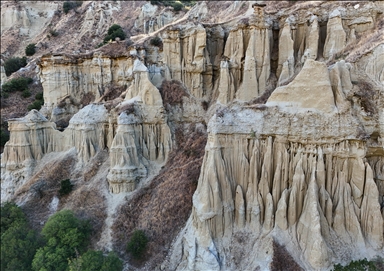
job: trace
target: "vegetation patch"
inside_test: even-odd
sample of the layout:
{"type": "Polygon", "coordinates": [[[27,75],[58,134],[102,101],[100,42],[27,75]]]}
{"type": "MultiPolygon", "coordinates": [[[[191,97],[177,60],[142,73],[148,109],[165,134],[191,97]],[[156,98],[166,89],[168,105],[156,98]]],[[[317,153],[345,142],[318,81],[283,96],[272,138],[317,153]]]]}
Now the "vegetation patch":
{"type": "Polygon", "coordinates": [[[145,251],[147,246],[148,240],[147,236],[146,236],[144,231],[140,230],[135,230],[132,236],[127,244],[127,252],[131,253],[134,258],[138,258],[138,259],[142,258],[143,254],[145,251]]]}
{"type": "Polygon", "coordinates": [[[177,128],[175,133],[176,143],[179,147],[174,149],[169,155],[167,163],[157,176],[152,180],[149,186],[136,191],[131,200],[126,202],[120,209],[117,214],[115,222],[112,229],[114,246],[125,260],[129,259],[131,264],[135,267],[143,266],[144,262],[147,270],[154,270],[156,265],[163,261],[170,248],[171,243],[179,231],[185,224],[190,214],[192,207],[192,196],[196,189],[204,154],[204,150],[207,138],[206,134],[194,128],[193,123],[188,130],[192,132],[187,132],[183,124],[176,125],[177,128]],[[126,252],[126,245],[130,238],[137,229],[142,229],[150,241],[141,259],[129,258],[126,252]],[[168,200],[164,204],[164,199],[168,200]]]}
{"type": "Polygon", "coordinates": [[[59,191],[59,195],[62,196],[64,196],[68,194],[72,191],[74,185],[73,185],[69,179],[66,179],[61,181],[61,186],[59,191]]]}
{"type": "Polygon", "coordinates": [[[366,112],[370,115],[375,114],[377,111],[375,106],[373,102],[374,101],[374,97],[375,91],[373,86],[367,82],[361,81],[359,81],[358,84],[359,90],[360,91],[355,94],[360,98],[360,102],[361,106],[364,110],[366,112]]]}
{"type": "Polygon", "coordinates": [[[354,261],[350,262],[347,266],[343,266],[339,264],[335,265],[333,270],[336,271],[376,271],[383,270],[382,267],[384,267],[383,263],[383,259],[379,258],[377,258],[377,259],[373,261],[369,261],[366,259],[354,261]]]}
{"type": "Polygon", "coordinates": [[[21,57],[23,58],[18,57],[14,57],[9,59],[4,62],[4,67],[6,75],[9,76],[13,73],[17,71],[21,68],[26,66],[27,65],[27,61],[26,57],[21,57]]]}
{"type": "Polygon", "coordinates": [[[184,96],[188,97],[189,96],[185,88],[181,82],[177,80],[172,80],[170,81],[164,80],[161,85],[159,89],[161,95],[163,100],[164,105],[168,104],[171,106],[178,105],[182,105],[183,98],[184,96]]]}
{"type": "Polygon", "coordinates": [[[155,37],[150,40],[150,44],[154,46],[161,47],[162,47],[163,44],[161,38],[157,36],[155,37]]]}
{"type": "Polygon", "coordinates": [[[108,101],[113,100],[117,98],[125,91],[127,86],[126,85],[122,86],[117,85],[113,84],[109,84],[111,85],[106,86],[106,90],[103,96],[103,99],[104,101],[108,101]]]}
{"type": "Polygon", "coordinates": [[[0,147],[4,147],[4,145],[9,139],[8,122],[1,118],[0,123],[0,139],[1,139],[0,143],[0,147]]]}
{"type": "Polygon", "coordinates": [[[67,1],[63,2],[63,10],[66,15],[70,10],[75,9],[78,7],[82,5],[82,1],[67,1]]]}
{"type": "Polygon", "coordinates": [[[190,7],[194,5],[195,5],[196,1],[188,0],[174,1],[176,0],[152,0],[150,1],[152,5],[163,5],[167,7],[169,6],[172,7],[175,12],[181,11],[184,7],[190,7]]]}
{"type": "Polygon", "coordinates": [[[35,101],[27,107],[28,111],[32,110],[33,109],[40,110],[42,106],[44,103],[43,92],[40,92],[35,95],[35,101]]]}
{"type": "Polygon", "coordinates": [[[92,92],[89,92],[85,93],[82,97],[80,101],[80,104],[84,107],[94,101],[95,97],[95,96],[92,92]]]}
{"type": "Polygon", "coordinates": [[[116,39],[116,38],[120,38],[120,40],[125,40],[126,36],[126,35],[120,25],[114,24],[108,30],[107,36],[104,39],[104,44],[108,43],[108,41],[112,40],[112,41],[116,39]]]}
{"type": "Polygon", "coordinates": [[[87,252],[80,256],[72,260],[69,260],[69,271],[75,271],[79,270],[84,271],[120,271],[123,269],[123,265],[122,261],[118,258],[117,253],[111,252],[105,257],[101,251],[88,250],[87,252]]]}
{"type": "Polygon", "coordinates": [[[1,205],[1,270],[31,270],[32,261],[36,250],[41,244],[36,231],[32,230],[24,213],[15,203],[6,202],[1,205]]]}
{"type": "Polygon", "coordinates": [[[32,78],[20,77],[18,78],[14,78],[6,82],[2,85],[2,91],[9,92],[23,91],[28,89],[28,85],[33,82],[33,80],[32,78]]]}
{"type": "Polygon", "coordinates": [[[37,44],[33,43],[28,45],[27,46],[25,50],[25,54],[28,56],[31,56],[35,54],[36,50],[35,51],[36,46],[35,45],[37,44]]]}
{"type": "Polygon", "coordinates": [[[270,265],[271,271],[278,271],[282,270],[289,271],[303,271],[303,270],[296,262],[288,252],[284,246],[279,244],[275,241],[273,241],[273,256],[272,261],[270,265]]]}
{"type": "Polygon", "coordinates": [[[88,245],[91,228],[89,221],[79,219],[69,210],[63,210],[50,217],[41,232],[45,240],[45,245],[37,250],[32,263],[32,269],[36,271],[41,270],[51,270],[64,271],[68,270],[68,259],[76,257],[76,253],[83,253],[88,245]]]}

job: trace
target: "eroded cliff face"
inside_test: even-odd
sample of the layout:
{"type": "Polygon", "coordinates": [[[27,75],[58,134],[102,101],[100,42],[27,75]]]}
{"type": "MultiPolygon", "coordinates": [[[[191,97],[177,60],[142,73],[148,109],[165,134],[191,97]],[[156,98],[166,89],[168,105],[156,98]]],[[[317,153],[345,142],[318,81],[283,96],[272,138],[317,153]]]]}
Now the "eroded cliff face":
{"type": "MultiPolygon", "coordinates": [[[[245,2],[227,3],[223,6],[201,2],[185,14],[176,14],[148,3],[140,7],[134,26],[146,33],[132,38],[135,43],[128,47],[122,42],[114,42],[95,51],[80,55],[46,54],[39,59],[39,76],[43,86],[45,103],[40,112],[32,111],[24,118],[10,120],[11,139],[5,146],[1,161],[2,201],[16,196],[36,173],[40,161],[49,154],[73,151],[76,155],[76,169],[81,171],[103,151],[109,154],[101,179],[108,184],[108,194],[112,202],[116,194],[132,196],[138,202],[162,166],[167,165],[171,152],[183,149],[183,155],[193,156],[193,152],[175,142],[181,127],[203,127],[208,122],[208,140],[189,219],[176,239],[165,261],[150,265],[161,269],[194,270],[269,270],[274,253],[274,243],[281,244],[304,270],[329,270],[333,263],[343,263],[362,258],[383,257],[384,231],[384,86],[383,7],[382,3],[362,2],[354,4],[325,2],[256,4],[245,2]],[[210,13],[216,8],[216,14],[232,14],[231,19],[215,24],[210,23],[210,13]],[[70,119],[64,131],[57,131],[55,123],[65,119],[70,119]],[[161,38],[162,46],[152,46],[150,40],[156,36],[161,38]],[[177,86],[172,80],[181,81],[182,91],[177,86]],[[121,92],[111,93],[112,86],[121,92]]],[[[119,10],[121,3],[106,4],[100,11],[110,15],[109,8],[119,10]]],[[[87,14],[90,26],[92,13],[96,4],[89,4],[87,14]]],[[[105,245],[120,247],[116,238],[105,245]]],[[[110,228],[113,220],[108,220],[107,235],[111,237],[110,228]]],[[[140,222],[151,230],[153,219],[146,223],[140,222]]],[[[129,197],[121,204],[130,205],[129,197]]],[[[201,135],[206,132],[187,132],[201,135]]]]}

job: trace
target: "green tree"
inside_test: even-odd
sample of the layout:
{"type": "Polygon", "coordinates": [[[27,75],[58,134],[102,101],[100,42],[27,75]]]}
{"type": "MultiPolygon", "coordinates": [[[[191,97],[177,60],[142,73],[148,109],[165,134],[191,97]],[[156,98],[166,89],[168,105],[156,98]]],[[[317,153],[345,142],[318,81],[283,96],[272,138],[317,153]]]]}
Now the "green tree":
{"type": "Polygon", "coordinates": [[[100,271],[110,271],[108,270],[115,271],[121,271],[123,268],[123,264],[121,260],[119,258],[116,253],[112,252],[110,252],[107,257],[104,258],[104,261],[100,271]]]}
{"type": "Polygon", "coordinates": [[[27,224],[16,224],[4,232],[1,236],[1,270],[11,270],[26,271],[31,270],[31,266],[34,255],[40,244],[37,234],[34,230],[30,229],[27,224]]]}
{"type": "Polygon", "coordinates": [[[123,40],[127,37],[126,36],[123,30],[120,25],[114,24],[108,30],[107,35],[104,39],[104,43],[106,43],[110,40],[115,40],[116,37],[118,37],[122,40],[123,40]]]}
{"type": "Polygon", "coordinates": [[[179,3],[180,2],[176,2],[172,4],[172,6],[174,10],[175,11],[177,12],[182,10],[183,6],[184,8],[183,4],[179,3]]]}
{"type": "Polygon", "coordinates": [[[89,221],[80,220],[69,210],[62,210],[48,219],[42,230],[42,234],[46,241],[46,245],[38,250],[33,260],[32,266],[35,271],[47,270],[64,271],[68,269],[68,260],[76,255],[76,252],[82,253],[88,245],[91,228],[90,227],[89,221]]]}
{"type": "Polygon", "coordinates": [[[36,46],[35,45],[37,44],[33,43],[28,45],[27,46],[25,50],[25,53],[27,56],[31,56],[35,54],[36,51],[35,50],[36,46]]]}
{"type": "Polygon", "coordinates": [[[15,203],[11,202],[5,202],[1,207],[1,218],[0,222],[1,228],[1,236],[10,228],[15,227],[13,226],[27,224],[27,220],[25,215],[21,209],[21,208],[16,205],[15,203]]]}
{"type": "Polygon", "coordinates": [[[27,270],[31,270],[31,263],[36,250],[40,244],[36,232],[31,229],[25,215],[20,208],[15,203],[7,202],[1,206],[1,270],[18,270],[22,271],[27,270]]]}
{"type": "Polygon", "coordinates": [[[26,66],[27,64],[26,57],[21,58],[19,57],[14,57],[9,59],[4,62],[4,67],[6,75],[9,76],[13,73],[17,71],[21,68],[26,66]]]}
{"type": "Polygon", "coordinates": [[[109,252],[108,256],[104,256],[102,252],[100,251],[89,250],[81,256],[69,262],[69,270],[72,271],[120,271],[124,268],[122,262],[114,252],[109,252]]]}
{"type": "Polygon", "coordinates": [[[122,28],[121,27],[121,26],[117,24],[113,24],[108,30],[108,35],[110,35],[114,32],[122,28]]]}
{"type": "Polygon", "coordinates": [[[127,244],[127,251],[131,253],[134,258],[141,258],[145,252],[148,241],[148,239],[143,230],[135,230],[130,240],[127,244]]]}

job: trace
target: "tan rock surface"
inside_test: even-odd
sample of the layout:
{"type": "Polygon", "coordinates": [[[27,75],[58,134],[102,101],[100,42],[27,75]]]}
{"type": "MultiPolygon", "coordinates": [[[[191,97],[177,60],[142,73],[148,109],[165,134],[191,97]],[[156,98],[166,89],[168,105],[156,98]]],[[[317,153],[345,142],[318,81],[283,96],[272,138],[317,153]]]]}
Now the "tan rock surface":
{"type": "Polygon", "coordinates": [[[287,108],[287,110],[308,109],[313,109],[321,111],[325,113],[330,113],[334,112],[335,106],[333,93],[332,92],[331,85],[326,65],[323,63],[308,59],[305,63],[303,68],[293,81],[286,86],[277,88],[272,94],[268,100],[267,105],[271,106],[273,105],[277,105],[282,108],[287,108]]]}
{"type": "Polygon", "coordinates": [[[323,55],[325,59],[329,59],[344,48],[346,44],[346,34],[343,28],[341,16],[340,11],[336,9],[330,14],[330,18],[327,24],[327,35],[326,40],[324,46],[324,50],[323,55]]]}

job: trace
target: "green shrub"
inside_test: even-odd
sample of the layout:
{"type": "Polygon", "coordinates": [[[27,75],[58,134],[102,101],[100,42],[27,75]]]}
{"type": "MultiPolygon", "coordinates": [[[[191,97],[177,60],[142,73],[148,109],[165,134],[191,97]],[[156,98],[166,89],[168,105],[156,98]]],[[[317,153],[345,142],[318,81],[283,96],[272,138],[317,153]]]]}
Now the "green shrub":
{"type": "Polygon", "coordinates": [[[173,7],[174,11],[179,12],[177,11],[181,11],[184,6],[182,6],[184,5],[178,2],[176,2],[170,5],[173,7]]]}
{"type": "Polygon", "coordinates": [[[140,230],[135,230],[130,240],[127,244],[127,251],[131,253],[134,258],[142,258],[143,255],[146,249],[147,243],[148,243],[148,239],[145,234],[144,231],[140,230]]]}
{"type": "Polygon", "coordinates": [[[29,111],[33,109],[40,110],[43,104],[44,104],[43,93],[44,92],[40,92],[35,95],[35,99],[36,99],[32,104],[28,105],[27,109],[29,110],[29,111]]]}
{"type": "Polygon", "coordinates": [[[35,100],[32,104],[28,105],[28,108],[27,106],[28,111],[32,110],[33,109],[40,110],[42,106],[44,103],[44,101],[40,100],[35,100]]]}
{"type": "Polygon", "coordinates": [[[43,100],[43,92],[40,92],[36,94],[35,97],[36,100],[43,100]]]}
{"type": "Polygon", "coordinates": [[[28,56],[31,56],[35,54],[36,50],[35,52],[35,45],[37,44],[33,43],[28,45],[27,46],[25,50],[25,54],[28,56]]]}
{"type": "Polygon", "coordinates": [[[59,35],[59,32],[53,29],[51,30],[49,31],[51,32],[49,32],[51,36],[56,37],[59,35]]]}
{"type": "Polygon", "coordinates": [[[9,94],[7,92],[3,91],[1,91],[1,97],[5,99],[9,97],[9,94]]]}
{"type": "Polygon", "coordinates": [[[9,76],[13,73],[17,71],[21,68],[26,66],[27,65],[27,61],[26,57],[21,58],[17,57],[14,57],[9,59],[4,62],[4,67],[6,75],[9,76]]]}
{"type": "Polygon", "coordinates": [[[120,25],[114,24],[108,29],[108,33],[106,37],[103,39],[104,43],[106,43],[110,40],[114,41],[116,37],[118,37],[122,40],[123,40],[127,37],[126,36],[120,25]]]}
{"type": "Polygon", "coordinates": [[[47,244],[43,247],[38,249],[34,257],[32,264],[32,269],[36,271],[47,270],[65,271],[68,270],[68,260],[76,256],[76,252],[83,253],[89,242],[89,238],[91,229],[89,221],[80,220],[69,210],[63,210],[58,212],[49,218],[42,230],[42,234],[47,244]]]}
{"type": "Polygon", "coordinates": [[[9,138],[9,132],[2,128],[0,130],[0,146],[3,147],[4,147],[5,143],[9,140],[10,136],[9,138]]]}
{"type": "Polygon", "coordinates": [[[31,92],[27,89],[25,89],[22,93],[22,97],[25,98],[27,98],[31,96],[31,92]]]}
{"type": "Polygon", "coordinates": [[[114,252],[109,252],[108,256],[104,256],[102,252],[98,251],[89,250],[79,257],[69,262],[69,270],[72,271],[78,270],[85,271],[120,271],[124,268],[122,262],[117,256],[114,252]]]}
{"type": "Polygon", "coordinates": [[[19,91],[23,91],[28,89],[28,84],[29,84],[34,81],[33,80],[32,78],[20,77],[18,78],[14,78],[8,81],[2,85],[2,90],[6,92],[12,92],[19,91]]]}
{"type": "Polygon", "coordinates": [[[150,44],[154,46],[157,46],[158,47],[162,45],[162,41],[160,37],[157,36],[155,37],[150,40],[150,44]]]}
{"type": "Polygon", "coordinates": [[[70,181],[69,179],[65,179],[67,180],[62,180],[61,183],[61,187],[59,191],[60,196],[63,196],[68,194],[72,191],[73,187],[73,186],[70,181]]]}
{"type": "Polygon", "coordinates": [[[367,259],[362,259],[364,260],[353,261],[346,266],[342,266],[339,264],[335,265],[333,270],[336,271],[378,271],[378,270],[373,262],[368,261],[367,259]]]}
{"type": "Polygon", "coordinates": [[[122,28],[120,27],[122,26],[115,24],[113,24],[108,30],[107,34],[110,35],[114,32],[122,28]]]}
{"type": "Polygon", "coordinates": [[[68,14],[67,13],[72,9],[78,8],[77,7],[82,5],[82,1],[66,1],[63,3],[63,7],[64,13],[68,14]]]}

